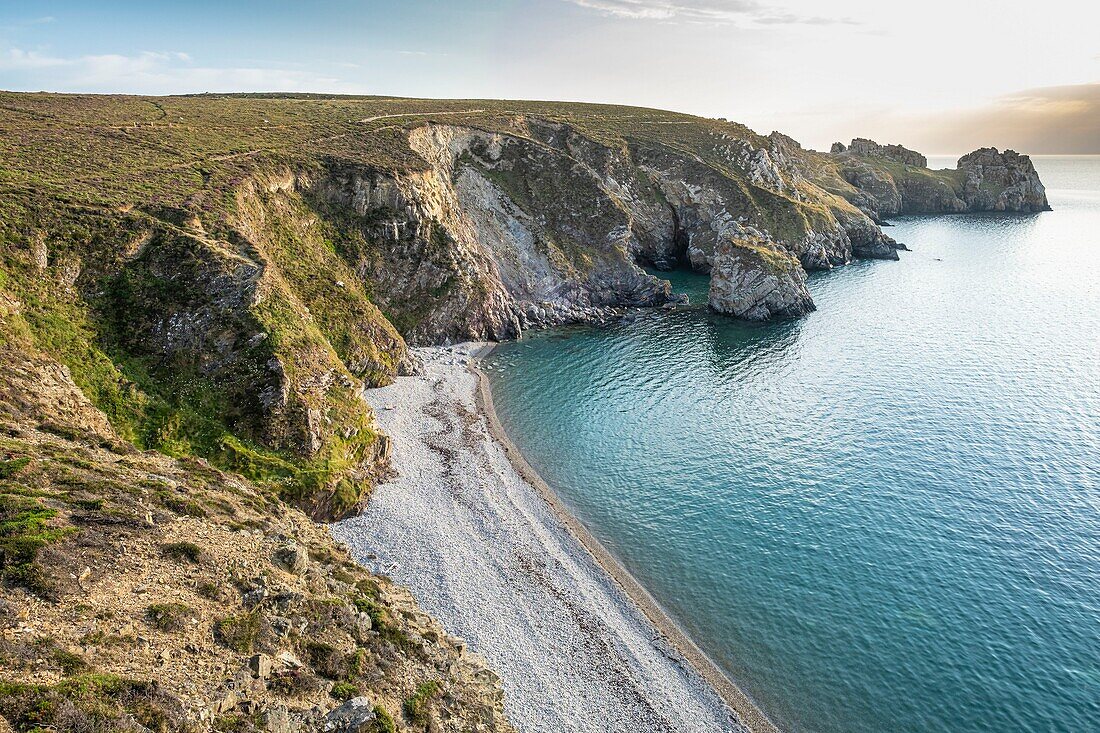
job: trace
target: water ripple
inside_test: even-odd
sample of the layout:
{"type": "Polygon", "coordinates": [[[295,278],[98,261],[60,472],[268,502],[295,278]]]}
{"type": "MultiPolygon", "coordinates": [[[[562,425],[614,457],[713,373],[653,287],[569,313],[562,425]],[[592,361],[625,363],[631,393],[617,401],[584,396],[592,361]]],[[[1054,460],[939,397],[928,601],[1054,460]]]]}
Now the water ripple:
{"type": "MultiPolygon", "coordinates": [[[[501,417],[522,449],[578,513],[702,645],[780,721],[795,730],[828,733],[958,731],[1079,731],[1100,729],[1100,255],[1100,159],[1037,160],[1057,211],[1033,216],[991,215],[902,219],[890,234],[914,248],[898,263],[861,263],[810,279],[819,311],[804,320],[761,327],[732,323],[695,305],[602,329],[578,328],[543,334],[497,349],[489,364],[501,417]]],[[[673,284],[704,304],[706,279],[679,273],[673,284]]]]}

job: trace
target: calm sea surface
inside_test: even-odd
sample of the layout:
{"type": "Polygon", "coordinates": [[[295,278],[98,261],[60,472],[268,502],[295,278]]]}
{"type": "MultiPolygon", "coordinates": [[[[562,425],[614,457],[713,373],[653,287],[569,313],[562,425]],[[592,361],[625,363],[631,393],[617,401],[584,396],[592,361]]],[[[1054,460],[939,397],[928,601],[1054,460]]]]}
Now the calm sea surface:
{"type": "Polygon", "coordinates": [[[822,733],[1100,731],[1100,158],[1039,157],[1035,160],[1055,211],[1034,215],[961,215],[901,219],[888,233],[913,248],[898,262],[865,262],[810,277],[818,312],[800,320],[764,326],[738,324],[706,312],[706,278],[683,272],[669,278],[694,304],[672,312],[645,313],[629,324],[539,333],[499,348],[488,361],[499,412],[516,443],[574,511],[721,666],[785,728],[822,733]]]}

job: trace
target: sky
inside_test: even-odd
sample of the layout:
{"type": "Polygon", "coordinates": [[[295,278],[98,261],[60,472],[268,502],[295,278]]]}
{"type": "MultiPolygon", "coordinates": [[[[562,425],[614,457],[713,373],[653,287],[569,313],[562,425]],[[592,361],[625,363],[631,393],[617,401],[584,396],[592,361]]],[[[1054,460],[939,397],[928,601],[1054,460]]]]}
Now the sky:
{"type": "Polygon", "coordinates": [[[304,91],[448,98],[544,99],[632,104],[737,120],[764,134],[777,129],[818,150],[856,136],[903,144],[929,154],[960,153],[988,144],[1033,153],[1100,153],[1100,5],[1089,0],[925,0],[905,3],[886,0],[355,0],[128,2],[105,0],[0,0],[0,88],[7,90],[155,94],[242,91],[304,91]]]}

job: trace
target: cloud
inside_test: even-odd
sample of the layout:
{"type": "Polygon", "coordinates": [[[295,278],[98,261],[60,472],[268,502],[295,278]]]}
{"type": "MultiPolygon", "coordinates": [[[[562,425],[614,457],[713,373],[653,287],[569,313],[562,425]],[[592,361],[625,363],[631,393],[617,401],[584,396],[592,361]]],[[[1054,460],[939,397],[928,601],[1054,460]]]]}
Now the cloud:
{"type": "Polygon", "coordinates": [[[755,18],[755,22],[762,25],[777,25],[794,24],[817,25],[848,25],[855,26],[862,25],[859,21],[848,18],[832,18],[821,16],[799,16],[787,13],[766,15],[755,18]]]}
{"type": "Polygon", "coordinates": [[[637,20],[655,20],[669,22],[689,22],[718,24],[746,22],[764,25],[805,24],[821,25],[830,24],[859,24],[847,18],[806,17],[776,10],[753,0],[563,0],[570,3],[599,13],[606,16],[637,20]]]}
{"type": "Polygon", "coordinates": [[[0,70],[29,70],[40,69],[65,65],[67,61],[61,58],[44,55],[36,51],[27,51],[16,48],[12,48],[0,54],[0,70]]]}
{"type": "Polygon", "coordinates": [[[658,0],[565,0],[576,5],[613,17],[653,20],[670,20],[674,19],[731,21],[759,11],[761,7],[751,0],[704,0],[700,2],[669,2],[658,0]]]}
{"type": "Polygon", "coordinates": [[[0,78],[0,86],[7,88],[39,89],[47,88],[59,91],[162,94],[205,92],[264,91],[308,91],[350,93],[361,93],[365,91],[362,87],[336,77],[302,70],[256,67],[208,67],[194,64],[190,55],[179,51],[148,51],[133,55],[103,54],[63,58],[15,48],[0,52],[0,71],[12,73],[0,78]]]}
{"type": "Polygon", "coordinates": [[[13,33],[23,31],[34,27],[54,23],[57,19],[53,16],[40,16],[38,17],[28,18],[20,20],[9,20],[0,26],[0,32],[13,33]]]}
{"type": "Polygon", "coordinates": [[[1100,153],[1100,83],[1091,83],[1030,89],[1004,96],[985,109],[980,109],[963,114],[960,123],[987,130],[993,135],[1026,152],[1100,153]]]}

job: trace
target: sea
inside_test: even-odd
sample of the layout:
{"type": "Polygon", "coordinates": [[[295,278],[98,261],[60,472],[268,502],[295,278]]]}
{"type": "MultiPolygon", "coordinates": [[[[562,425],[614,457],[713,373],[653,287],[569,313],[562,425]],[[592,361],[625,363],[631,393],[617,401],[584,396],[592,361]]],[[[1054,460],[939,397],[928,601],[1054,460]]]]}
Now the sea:
{"type": "MultiPolygon", "coordinates": [[[[781,728],[797,733],[1100,732],[1100,156],[1033,157],[1054,211],[1041,213],[914,216],[895,219],[886,232],[910,248],[898,261],[862,261],[808,278],[817,311],[801,319],[758,325],[739,323],[706,310],[707,277],[685,272],[659,273],[690,301],[676,310],[641,312],[616,325],[542,331],[497,348],[485,362],[500,419],[513,441],[570,508],[700,646],[781,728]]],[[[954,167],[954,159],[937,159],[932,167],[954,167]]]]}

